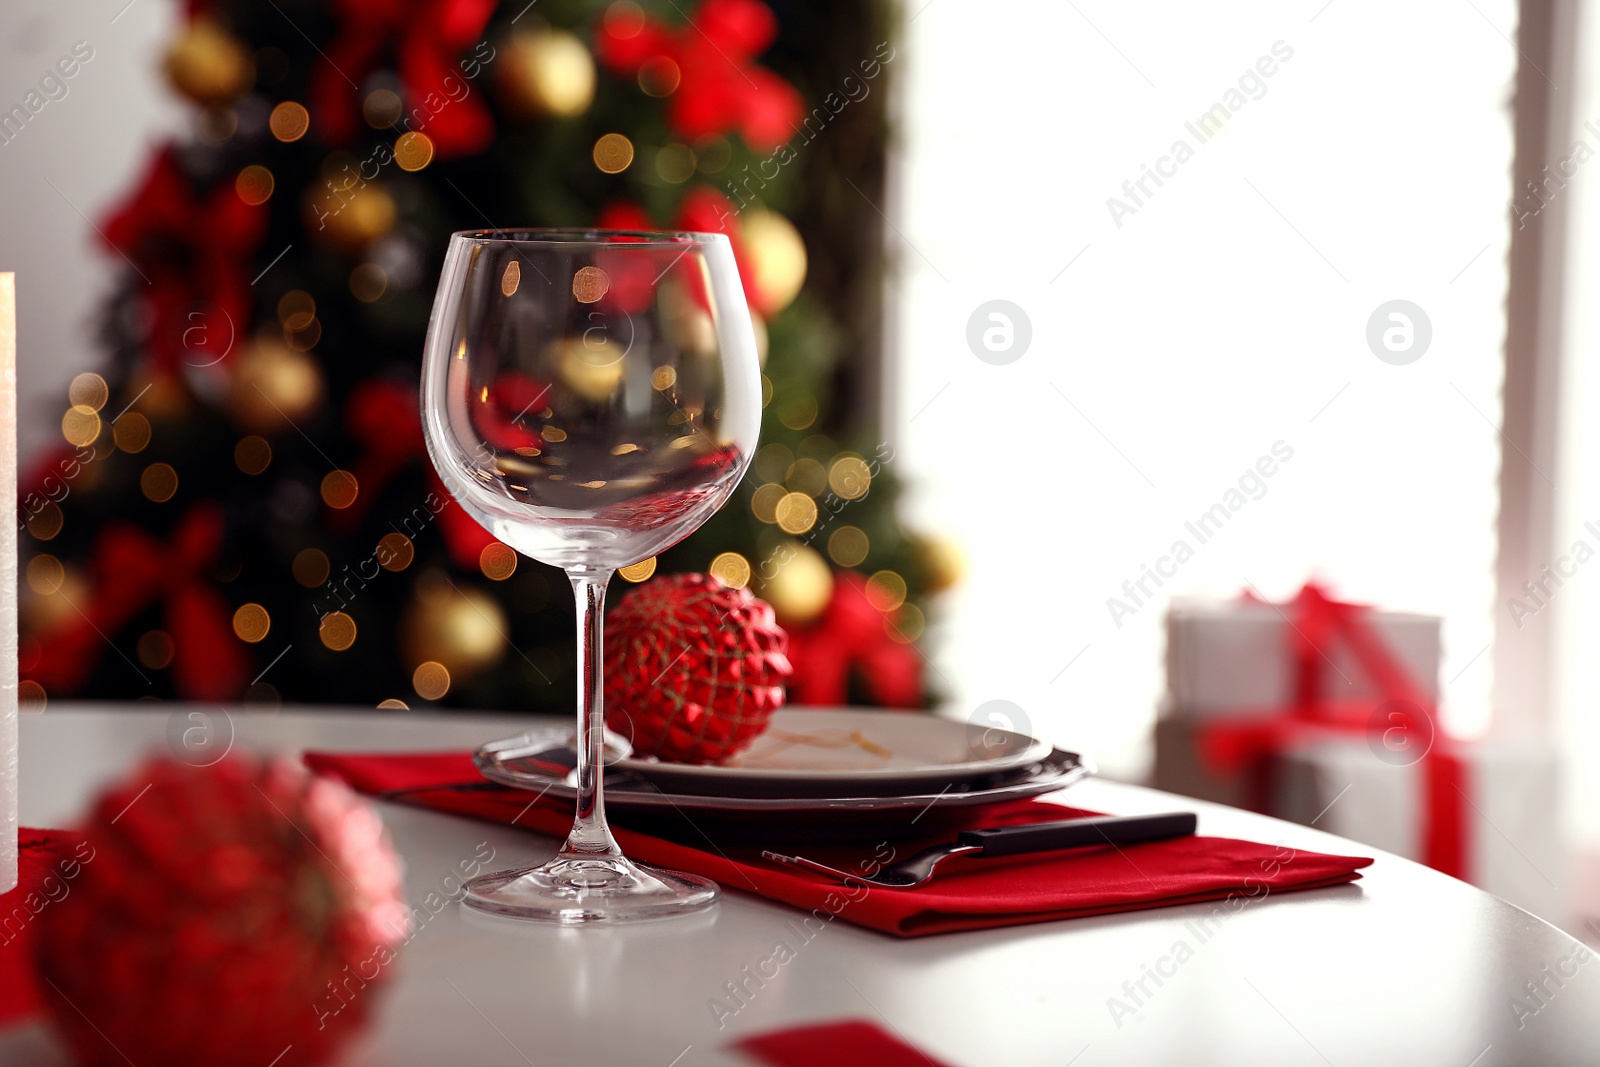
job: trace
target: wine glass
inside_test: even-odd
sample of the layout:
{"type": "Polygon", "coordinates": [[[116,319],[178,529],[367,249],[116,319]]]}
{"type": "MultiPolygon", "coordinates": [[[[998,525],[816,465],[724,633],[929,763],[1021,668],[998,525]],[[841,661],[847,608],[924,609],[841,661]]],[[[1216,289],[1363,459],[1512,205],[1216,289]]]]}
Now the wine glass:
{"type": "Polygon", "coordinates": [[[566,570],[578,604],[577,809],[571,833],[556,856],[538,867],[485,874],[468,883],[465,900],[476,908],[516,917],[568,924],[640,920],[693,911],[715,903],[718,888],[710,880],[633,863],[623,856],[606,823],[603,792],[602,632],[605,589],[615,569],[648,559],[687,537],[724,503],[749,465],[759,432],[762,395],[754,332],[731,246],[722,234],[591,230],[484,230],[452,234],[430,320],[423,367],[422,420],[429,454],[448,491],[488,532],[523,555],[566,570]]]}

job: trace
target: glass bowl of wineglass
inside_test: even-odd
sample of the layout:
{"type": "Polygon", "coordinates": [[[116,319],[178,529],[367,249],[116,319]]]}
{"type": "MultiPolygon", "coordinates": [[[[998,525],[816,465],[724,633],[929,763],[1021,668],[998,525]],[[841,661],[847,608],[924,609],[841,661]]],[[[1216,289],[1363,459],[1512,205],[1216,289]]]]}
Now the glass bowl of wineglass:
{"type": "Polygon", "coordinates": [[[705,878],[634,864],[623,855],[607,826],[603,790],[602,626],[606,586],[616,569],[647,560],[687,537],[726,501],[749,465],[759,433],[762,398],[755,337],[731,246],[724,234],[596,230],[482,230],[452,234],[429,324],[422,377],[422,421],[429,454],[448,492],[495,537],[520,554],[565,570],[577,599],[577,811],[570,835],[555,856],[536,868],[488,873],[468,883],[466,903],[502,915],[567,924],[644,920],[695,911],[715,903],[717,887],[705,878]]]}

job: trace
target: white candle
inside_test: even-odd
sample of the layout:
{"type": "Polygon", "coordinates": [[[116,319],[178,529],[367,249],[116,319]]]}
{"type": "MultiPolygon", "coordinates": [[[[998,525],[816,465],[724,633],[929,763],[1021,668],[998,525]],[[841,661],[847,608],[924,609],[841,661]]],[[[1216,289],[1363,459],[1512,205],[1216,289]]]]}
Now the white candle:
{"type": "Polygon", "coordinates": [[[13,273],[0,273],[0,499],[10,503],[9,520],[0,526],[0,894],[15,887],[18,879],[18,657],[17,584],[18,571],[16,354],[15,277],[13,273]]]}

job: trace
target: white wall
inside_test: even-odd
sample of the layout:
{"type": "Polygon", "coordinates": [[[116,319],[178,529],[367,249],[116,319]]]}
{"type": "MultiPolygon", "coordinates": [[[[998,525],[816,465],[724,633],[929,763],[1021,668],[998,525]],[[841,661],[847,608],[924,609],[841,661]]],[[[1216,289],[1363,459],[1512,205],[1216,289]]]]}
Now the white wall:
{"type": "Polygon", "coordinates": [[[1041,734],[1094,753],[1111,769],[1136,770],[1163,685],[1161,615],[1169,593],[1233,596],[1248,584],[1278,599],[1315,574],[1349,597],[1446,616],[1445,715],[1468,732],[1486,723],[1491,615],[1511,130],[1506,107],[1516,58],[1513,2],[1391,4],[1378,0],[1231,3],[997,2],[911,1],[907,38],[897,257],[903,271],[895,444],[915,493],[914,520],[964,541],[973,557],[969,582],[947,605],[936,659],[959,716],[994,698],[1015,702],[1041,734]],[[1366,345],[1366,322],[1380,304],[1400,297],[1421,306],[1433,324],[1431,348],[1407,367],[1382,363],[1366,345]],[[1032,346],[1009,366],[978,360],[965,339],[970,314],[995,297],[1019,304],[1032,324],[1032,346]],[[1294,452],[1220,534],[1202,547],[1184,530],[1280,440],[1294,452]],[[1187,128],[1278,43],[1293,53],[1204,145],[1187,128]],[[1182,537],[1198,551],[1152,600],[1116,624],[1106,603],[1182,537]],[[1195,154],[1117,226],[1106,202],[1182,138],[1195,154]]]}
{"type": "Polygon", "coordinates": [[[66,83],[67,95],[48,102],[13,140],[0,145],[0,269],[18,272],[20,437],[24,461],[47,443],[60,441],[59,421],[67,406],[66,386],[75,373],[102,365],[92,320],[123,261],[104,246],[92,227],[128,190],[164,131],[178,130],[187,113],[166,88],[157,70],[179,16],[174,0],[7,0],[0,16],[0,113],[19,103],[77,42],[86,41],[94,56],[66,83]]]}

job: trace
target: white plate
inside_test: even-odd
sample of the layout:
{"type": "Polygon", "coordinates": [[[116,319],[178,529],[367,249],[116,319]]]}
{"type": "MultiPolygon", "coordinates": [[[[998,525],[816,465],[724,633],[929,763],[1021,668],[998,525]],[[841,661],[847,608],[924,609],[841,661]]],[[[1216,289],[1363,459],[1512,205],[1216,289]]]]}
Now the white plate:
{"type": "Polygon", "coordinates": [[[1052,745],[1020,733],[947,720],[923,713],[878,710],[794,707],[777,710],[768,727],[748,749],[720,765],[695,765],[632,757],[617,760],[614,766],[679,793],[733,796],[884,795],[940,788],[975,778],[1018,771],[1042,761],[1052,753],[1052,745]]]}

